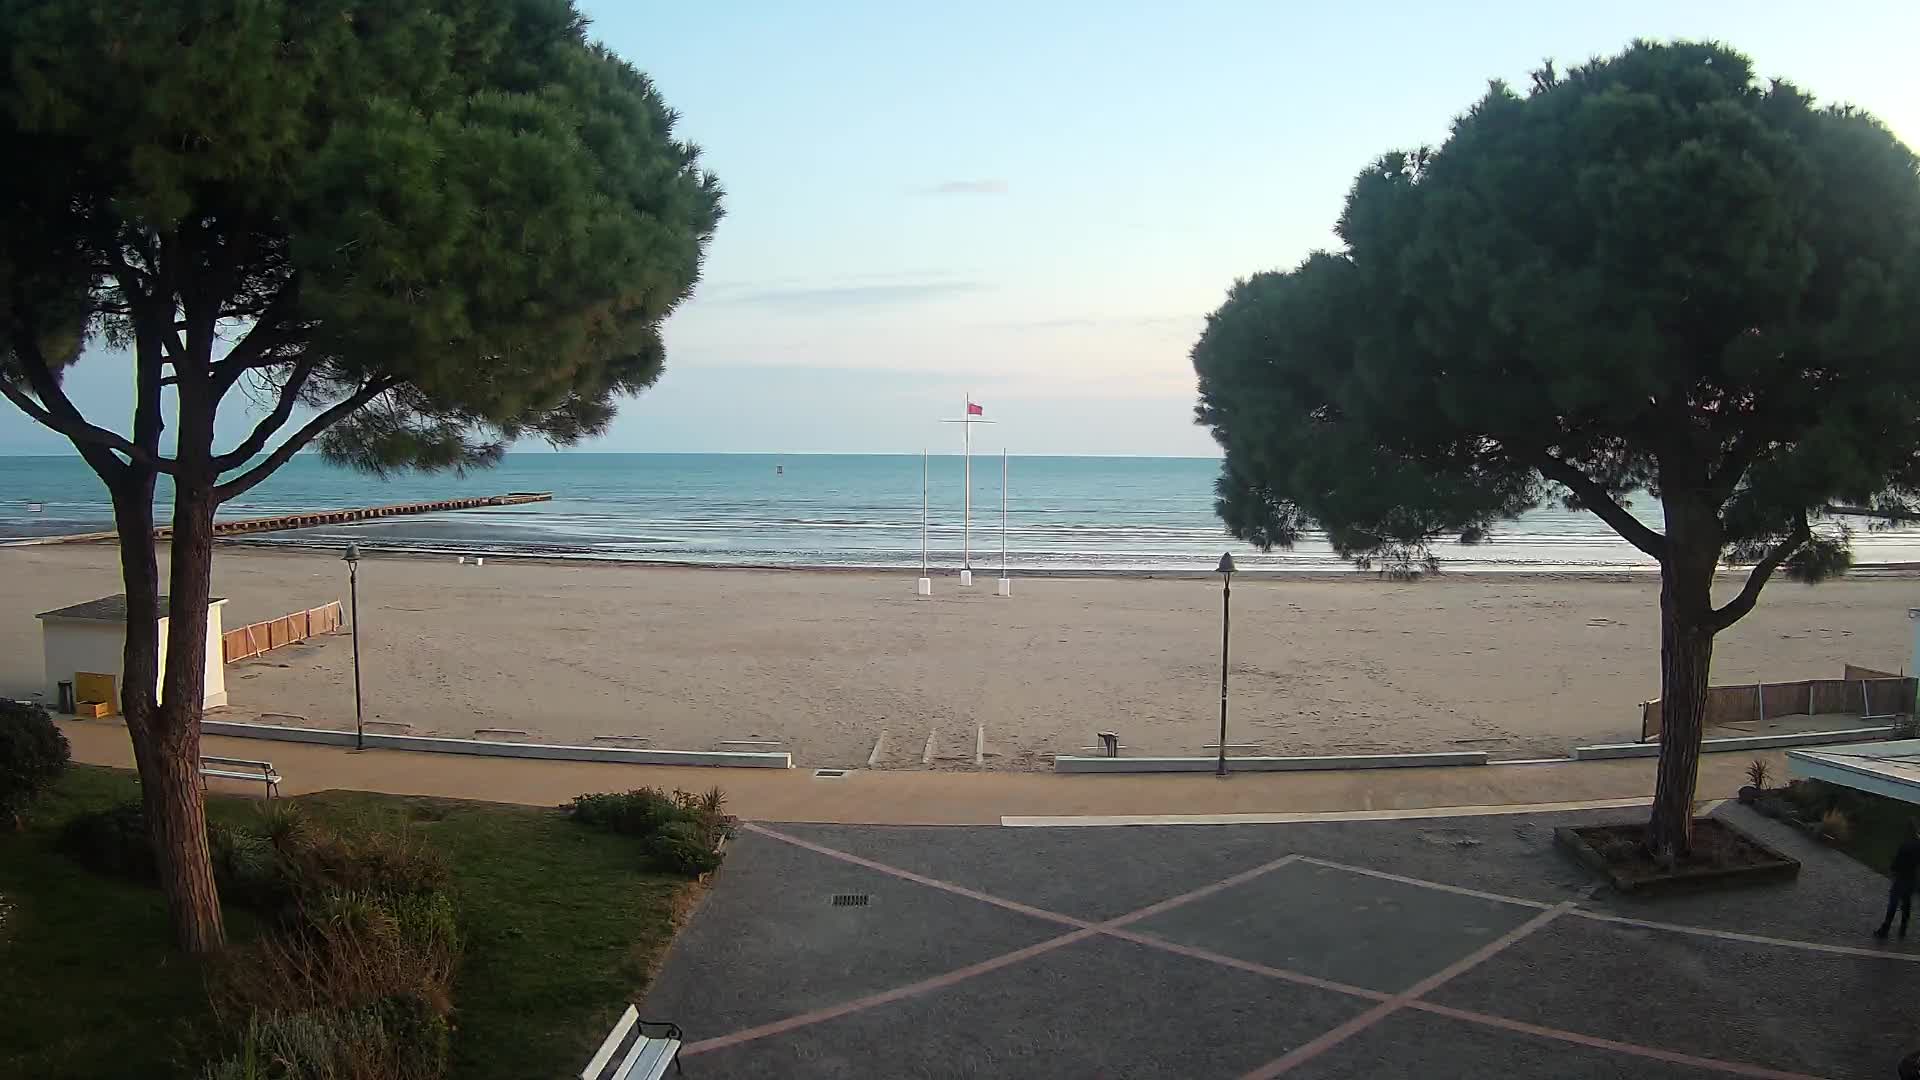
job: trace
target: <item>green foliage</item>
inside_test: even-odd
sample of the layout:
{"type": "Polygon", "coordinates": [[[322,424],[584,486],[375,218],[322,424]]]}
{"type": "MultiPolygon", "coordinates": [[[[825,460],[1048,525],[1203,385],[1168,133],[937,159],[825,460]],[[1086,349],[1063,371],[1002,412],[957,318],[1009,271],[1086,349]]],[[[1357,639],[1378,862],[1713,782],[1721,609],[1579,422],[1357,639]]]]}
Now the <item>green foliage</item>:
{"type": "Polygon", "coordinates": [[[656,788],[640,788],[621,793],[594,793],[577,796],[566,808],[569,817],[582,824],[634,836],[649,836],[665,825],[680,818],[682,814],[681,807],[671,796],[656,788]]]}
{"type": "MultiPolygon", "coordinates": [[[[1644,43],[1561,74],[1547,68],[1524,93],[1498,83],[1458,119],[1441,147],[1387,155],[1357,177],[1339,220],[1340,249],[1237,283],[1194,347],[1200,418],[1225,449],[1218,511],[1233,533],[1263,547],[1284,546],[1315,526],[1350,558],[1414,550],[1443,535],[1476,536],[1553,496],[1593,511],[1656,557],[1705,575],[1722,556],[1813,579],[1845,569],[1845,535],[1817,526],[1828,501],[1911,508],[1920,487],[1920,162],[1875,119],[1853,108],[1820,106],[1787,81],[1757,82],[1746,57],[1718,45],[1644,43]],[[1664,504],[1666,535],[1637,524],[1621,506],[1641,490],[1664,504]]],[[[1752,606],[1748,600],[1696,621],[1718,628],[1752,606]]]]}
{"type": "Polygon", "coordinates": [[[73,815],[62,825],[59,837],[59,848],[78,863],[97,873],[141,881],[154,878],[155,866],[142,805],[137,799],[73,815]]]}
{"type": "Polygon", "coordinates": [[[422,0],[372,7],[349,0],[154,1],[131,14],[108,6],[19,0],[0,6],[0,137],[37,167],[0,180],[0,315],[26,332],[0,343],[0,372],[23,376],[23,365],[69,362],[87,334],[104,332],[135,346],[138,364],[157,364],[177,314],[190,324],[179,363],[214,364],[202,322],[230,321],[266,395],[326,407],[376,383],[386,389],[332,430],[324,445],[330,457],[366,468],[487,464],[505,440],[527,434],[567,443],[605,428],[615,395],[639,391],[658,378],[664,356],[659,325],[691,290],[720,211],[720,191],[647,77],[585,36],[585,20],[568,0],[422,0]]]}
{"type": "Polygon", "coordinates": [[[714,848],[714,837],[704,825],[698,822],[682,820],[668,823],[647,839],[646,850],[656,869],[692,877],[714,870],[720,864],[720,857],[714,848]]]}
{"type": "Polygon", "coordinates": [[[44,708],[37,705],[0,699],[0,824],[16,823],[35,799],[64,773],[70,761],[70,746],[44,708]]]}
{"type": "Polygon", "coordinates": [[[622,793],[597,793],[578,796],[564,808],[572,821],[643,840],[643,851],[655,869],[693,877],[715,869],[721,860],[715,848],[731,826],[731,819],[724,812],[726,797],[717,786],[700,795],[679,790],[669,794],[654,788],[641,788],[622,793]]]}
{"type": "Polygon", "coordinates": [[[417,998],[396,995],[355,1009],[289,1013],[258,1013],[251,1015],[237,1054],[205,1068],[201,1080],[437,1080],[448,1075],[450,1028],[447,1020],[417,998]]]}

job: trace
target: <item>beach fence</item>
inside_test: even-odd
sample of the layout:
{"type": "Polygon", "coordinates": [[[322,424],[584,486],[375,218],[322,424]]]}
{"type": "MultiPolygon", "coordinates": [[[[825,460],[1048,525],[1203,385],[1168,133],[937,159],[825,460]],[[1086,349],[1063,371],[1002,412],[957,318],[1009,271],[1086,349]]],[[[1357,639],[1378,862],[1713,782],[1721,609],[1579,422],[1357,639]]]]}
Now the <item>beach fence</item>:
{"type": "Polygon", "coordinates": [[[223,638],[223,660],[229,663],[258,656],[277,648],[340,629],[344,624],[341,603],[334,601],[324,605],[227,631],[223,638]]]}
{"type": "MultiPolygon", "coordinates": [[[[1867,719],[1886,719],[1911,713],[1920,679],[1847,664],[1840,679],[1817,679],[1780,683],[1761,683],[1708,687],[1704,727],[1710,728],[1735,723],[1763,721],[1791,716],[1852,715],[1867,719]]],[[[1661,726],[1661,702],[1656,699],[1642,703],[1642,742],[1659,738],[1661,726]]]]}

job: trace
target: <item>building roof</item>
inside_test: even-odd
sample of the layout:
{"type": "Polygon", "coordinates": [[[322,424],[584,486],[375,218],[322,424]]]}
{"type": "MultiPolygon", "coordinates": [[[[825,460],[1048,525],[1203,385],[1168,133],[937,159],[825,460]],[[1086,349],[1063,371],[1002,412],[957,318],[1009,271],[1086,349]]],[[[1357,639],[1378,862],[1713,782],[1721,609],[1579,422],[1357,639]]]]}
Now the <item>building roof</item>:
{"type": "MultiPolygon", "coordinates": [[[[37,614],[36,618],[44,620],[50,619],[93,622],[124,623],[127,616],[127,605],[125,593],[121,593],[37,614]]],[[[170,599],[165,593],[158,596],[158,605],[164,617],[170,599]]],[[[223,603],[226,599],[222,597],[209,597],[209,604],[223,603]]]]}
{"type": "Polygon", "coordinates": [[[1790,774],[1824,781],[1910,803],[1920,803],[1920,740],[1907,739],[1873,743],[1790,750],[1787,754],[1790,774]]]}

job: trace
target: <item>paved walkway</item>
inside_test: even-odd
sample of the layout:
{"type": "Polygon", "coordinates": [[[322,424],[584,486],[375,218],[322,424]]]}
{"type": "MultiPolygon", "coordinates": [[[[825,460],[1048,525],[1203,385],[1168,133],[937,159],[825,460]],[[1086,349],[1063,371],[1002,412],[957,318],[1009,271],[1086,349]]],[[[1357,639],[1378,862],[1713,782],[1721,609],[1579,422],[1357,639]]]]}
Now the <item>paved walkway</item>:
{"type": "MultiPolygon", "coordinates": [[[[1647,799],[1652,789],[1655,762],[1645,759],[1530,765],[1241,774],[1222,781],[1210,775],[1065,776],[1017,772],[854,771],[834,779],[816,778],[811,770],[717,769],[530,760],[379,750],[358,753],[337,747],[208,736],[203,753],[273,761],[284,776],[283,793],[344,789],[556,806],[579,793],[649,787],[726,790],[730,811],[748,820],[864,824],[999,824],[1007,816],[1304,814],[1647,799]]],[[[111,720],[61,721],[78,762],[132,768],[132,753],[123,723],[111,720]]],[[[1702,758],[1699,798],[1730,798],[1742,783],[1747,755],[1721,754],[1702,758]]],[[[1764,754],[1777,778],[1786,774],[1781,754],[1764,754]]],[[[249,787],[216,780],[221,790],[248,791],[249,787]]]]}
{"type": "Polygon", "coordinates": [[[677,941],[642,1013],[683,1025],[688,1076],[767,1077],[1301,1077],[1566,1078],[1885,1077],[1917,1040],[1909,1003],[1920,990],[1920,950],[1867,937],[1885,892],[1883,878],[1737,806],[1722,811],[1805,861],[1802,878],[1789,884],[1641,902],[1607,895],[1551,844],[1551,829],[1567,815],[1261,826],[1035,829],[746,825],[710,896],[677,941]]]}

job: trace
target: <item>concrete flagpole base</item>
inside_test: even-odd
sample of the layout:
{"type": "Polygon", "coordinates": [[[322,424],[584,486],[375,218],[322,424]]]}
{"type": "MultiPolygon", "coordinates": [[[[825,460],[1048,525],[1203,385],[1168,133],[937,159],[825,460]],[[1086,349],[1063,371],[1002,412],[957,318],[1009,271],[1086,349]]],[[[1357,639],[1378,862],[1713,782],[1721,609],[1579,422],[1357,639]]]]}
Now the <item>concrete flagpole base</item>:
{"type": "Polygon", "coordinates": [[[931,580],[929,577],[919,577],[916,583],[916,594],[923,597],[928,597],[932,595],[931,580]]]}
{"type": "Polygon", "coordinates": [[[973,572],[969,569],[963,569],[960,573],[960,585],[963,587],[970,587],[973,583],[973,572]]]}
{"type": "Polygon", "coordinates": [[[1010,577],[1002,577],[998,580],[997,591],[997,595],[1003,597],[1011,597],[1012,593],[1012,582],[1010,577]]]}

